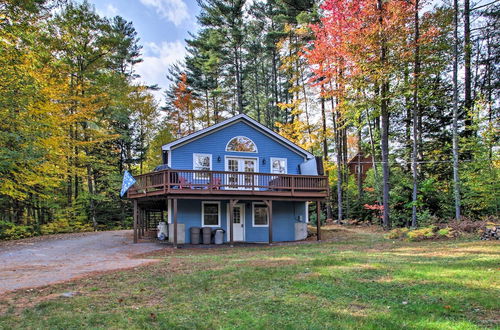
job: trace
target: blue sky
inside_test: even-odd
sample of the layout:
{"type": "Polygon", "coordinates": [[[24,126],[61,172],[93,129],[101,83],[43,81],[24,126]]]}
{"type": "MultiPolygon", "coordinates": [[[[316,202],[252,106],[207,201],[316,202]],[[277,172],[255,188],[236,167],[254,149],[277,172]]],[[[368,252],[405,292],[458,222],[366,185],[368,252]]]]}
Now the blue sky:
{"type": "MultiPolygon", "coordinates": [[[[184,40],[189,37],[189,32],[195,32],[197,28],[196,19],[199,9],[195,0],[89,0],[90,3],[94,4],[97,12],[102,15],[110,17],[119,15],[128,21],[132,21],[143,46],[143,62],[137,65],[136,72],[141,75],[140,80],[148,84],[158,84],[163,90],[169,83],[165,76],[168,66],[182,59],[185,55],[184,40]]],[[[162,92],[156,93],[157,99],[163,103],[161,99],[162,92]]]]}

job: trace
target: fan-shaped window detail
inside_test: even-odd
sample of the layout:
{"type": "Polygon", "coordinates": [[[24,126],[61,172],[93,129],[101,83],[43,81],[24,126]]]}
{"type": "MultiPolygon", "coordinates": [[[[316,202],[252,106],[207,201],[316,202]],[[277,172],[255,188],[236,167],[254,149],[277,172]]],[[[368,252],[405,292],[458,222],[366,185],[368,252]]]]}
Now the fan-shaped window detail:
{"type": "Polygon", "coordinates": [[[250,139],[246,137],[242,136],[239,136],[232,138],[228,143],[226,147],[226,151],[241,152],[251,152],[255,153],[257,152],[257,148],[254,142],[250,139]]]}

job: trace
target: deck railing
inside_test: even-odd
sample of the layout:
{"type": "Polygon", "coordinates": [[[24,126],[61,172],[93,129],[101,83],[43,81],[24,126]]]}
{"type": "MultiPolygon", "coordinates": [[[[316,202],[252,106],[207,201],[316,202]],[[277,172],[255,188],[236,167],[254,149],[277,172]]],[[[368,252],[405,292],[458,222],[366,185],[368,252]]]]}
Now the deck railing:
{"type": "Polygon", "coordinates": [[[296,194],[306,195],[309,193],[315,195],[326,195],[328,192],[328,182],[327,177],[323,176],[279,174],[246,172],[212,171],[190,170],[178,170],[170,169],[161,171],[144,174],[135,177],[137,181],[128,191],[128,197],[131,198],[143,196],[165,194],[194,194],[198,193],[203,194],[209,193],[220,194],[241,194],[250,193],[254,194],[260,192],[267,194],[286,195],[294,196],[296,194]]]}

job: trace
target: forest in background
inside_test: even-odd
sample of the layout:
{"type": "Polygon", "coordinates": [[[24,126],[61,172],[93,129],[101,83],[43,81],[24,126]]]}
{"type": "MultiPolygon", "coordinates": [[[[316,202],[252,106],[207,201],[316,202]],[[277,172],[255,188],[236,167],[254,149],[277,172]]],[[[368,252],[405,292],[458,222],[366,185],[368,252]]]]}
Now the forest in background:
{"type": "Polygon", "coordinates": [[[500,200],[498,131],[500,62],[500,2],[494,1],[359,0],[289,1],[199,0],[198,30],[187,42],[187,57],[166,72],[173,84],[165,91],[166,106],[160,107],[150,93],[158,87],[138,84],[133,66],[141,61],[141,47],[132,23],[120,17],[101,18],[88,2],[31,0],[0,2],[0,181],[0,239],[17,238],[49,233],[129,227],[131,215],[129,201],[118,197],[124,169],[140,175],[161,163],[160,145],[243,112],[315,154],[323,157],[332,188],[324,216],[337,220],[360,219],[390,227],[427,225],[455,218],[478,220],[499,214],[500,200]],[[359,151],[374,158],[366,179],[348,170],[347,162],[359,151]]]}

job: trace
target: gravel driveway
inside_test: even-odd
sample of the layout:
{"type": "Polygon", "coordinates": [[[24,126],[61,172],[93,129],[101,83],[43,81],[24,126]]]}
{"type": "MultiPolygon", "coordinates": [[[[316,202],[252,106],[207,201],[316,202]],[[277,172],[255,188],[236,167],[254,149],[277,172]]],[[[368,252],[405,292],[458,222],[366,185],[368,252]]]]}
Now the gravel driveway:
{"type": "Polygon", "coordinates": [[[155,261],[150,259],[133,258],[134,255],[154,251],[162,247],[155,243],[147,243],[133,244],[131,230],[122,230],[120,231],[113,231],[77,234],[57,235],[34,240],[8,242],[0,245],[0,294],[5,292],[22,288],[30,288],[64,281],[90,273],[138,266],[155,261]]]}

